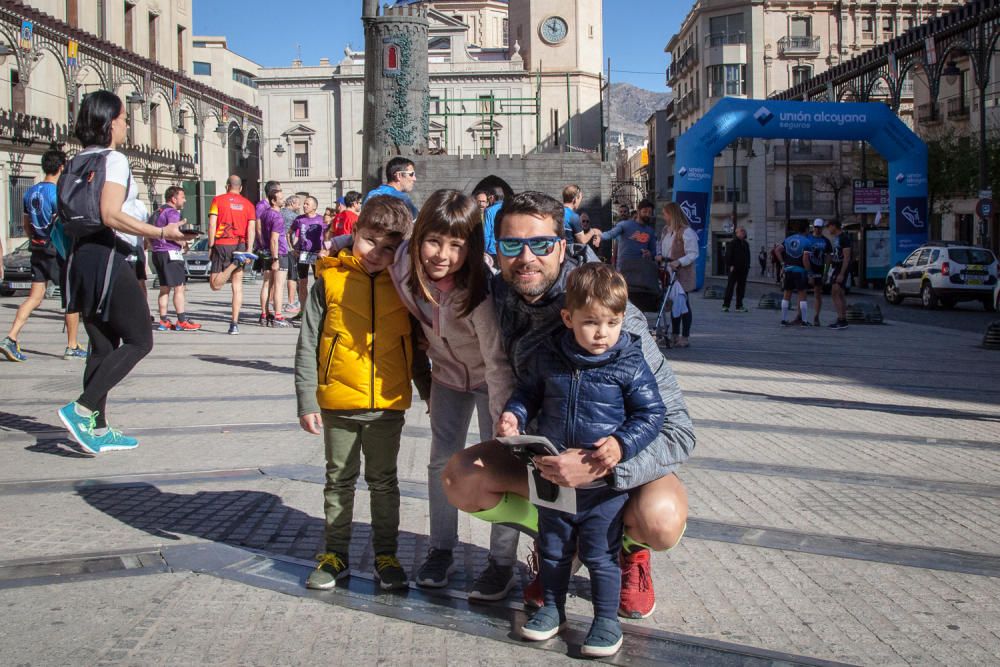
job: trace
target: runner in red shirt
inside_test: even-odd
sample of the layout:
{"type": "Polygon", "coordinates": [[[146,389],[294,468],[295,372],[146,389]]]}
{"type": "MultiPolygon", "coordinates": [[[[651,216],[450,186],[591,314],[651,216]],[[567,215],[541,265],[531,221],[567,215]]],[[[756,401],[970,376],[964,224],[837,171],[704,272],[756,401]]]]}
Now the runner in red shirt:
{"type": "Polygon", "coordinates": [[[216,196],[212,201],[209,213],[209,242],[211,263],[210,284],[212,290],[217,291],[230,281],[232,286],[232,317],[228,332],[231,336],[239,334],[238,322],[242,299],[242,281],[244,268],[258,258],[246,249],[252,248],[256,229],[254,205],[240,194],[242,190],[242,179],[234,174],[227,179],[226,193],[216,196]]]}
{"type": "Polygon", "coordinates": [[[354,225],[358,218],[358,214],[360,210],[362,197],[360,192],[350,191],[344,196],[344,203],[345,207],[343,211],[337,214],[333,223],[333,235],[343,235],[351,233],[354,225]]]}

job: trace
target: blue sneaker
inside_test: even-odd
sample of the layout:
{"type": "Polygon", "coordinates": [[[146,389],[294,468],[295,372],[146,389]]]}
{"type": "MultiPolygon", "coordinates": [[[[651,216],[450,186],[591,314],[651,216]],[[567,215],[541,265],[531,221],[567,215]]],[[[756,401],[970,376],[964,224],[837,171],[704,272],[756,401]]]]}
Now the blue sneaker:
{"type": "Polygon", "coordinates": [[[9,361],[16,362],[21,362],[26,360],[27,358],[20,350],[18,343],[6,336],[1,343],[0,341],[0,351],[9,361]]]}
{"type": "Polygon", "coordinates": [[[94,412],[85,417],[78,415],[75,409],[76,403],[72,402],[58,410],[58,416],[68,430],[73,440],[79,444],[87,451],[95,454],[101,452],[100,437],[93,434],[98,413],[94,412]]]}
{"type": "Polygon", "coordinates": [[[138,440],[129,436],[126,436],[116,429],[109,427],[106,433],[102,435],[93,434],[93,438],[95,438],[100,452],[118,450],[125,450],[137,448],[138,440]]]}
{"type": "Polygon", "coordinates": [[[239,335],[240,331],[237,323],[231,322],[229,326],[228,333],[230,335],[239,335]]]}
{"type": "Polygon", "coordinates": [[[237,267],[242,268],[247,265],[251,264],[258,259],[257,255],[251,252],[235,252],[233,255],[233,262],[237,267]]]}
{"type": "Polygon", "coordinates": [[[66,347],[63,357],[64,360],[83,359],[88,359],[88,352],[81,347],[78,346],[74,348],[66,347]]]}
{"type": "Polygon", "coordinates": [[[565,612],[552,605],[547,605],[540,608],[521,628],[521,634],[523,638],[532,641],[542,641],[550,639],[564,629],[566,621],[565,612]]]}
{"type": "Polygon", "coordinates": [[[593,622],[581,650],[581,655],[588,657],[610,657],[619,651],[623,642],[623,635],[620,623],[617,619],[596,617],[593,622]]]}

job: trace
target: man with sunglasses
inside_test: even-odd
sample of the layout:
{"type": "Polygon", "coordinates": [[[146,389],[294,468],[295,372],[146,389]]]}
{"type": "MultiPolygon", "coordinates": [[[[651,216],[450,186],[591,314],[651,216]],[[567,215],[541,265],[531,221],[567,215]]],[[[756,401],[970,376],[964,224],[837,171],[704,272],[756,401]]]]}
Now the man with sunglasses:
{"type": "Polygon", "coordinates": [[[414,188],[416,181],[415,164],[403,156],[396,156],[387,163],[385,169],[386,183],[372,190],[365,196],[364,203],[373,197],[381,195],[387,195],[395,197],[403,201],[410,210],[415,220],[418,210],[410,198],[409,194],[414,188]]]}
{"type": "MultiPolygon", "coordinates": [[[[622,590],[619,614],[628,618],[645,618],[653,612],[655,601],[649,567],[650,550],[667,550],[679,542],[687,522],[687,492],[673,471],[686,460],[696,444],[693,427],[674,374],[649,334],[647,320],[637,308],[629,303],[623,329],[640,336],[645,357],[655,377],[668,414],[657,438],[643,453],[610,469],[601,466],[586,449],[571,449],[559,455],[536,460],[543,477],[565,487],[584,487],[604,477],[613,488],[629,490],[630,498],[625,510],[625,546],[622,552],[622,590]]],[[[500,274],[494,277],[493,291],[505,350],[516,375],[520,375],[539,346],[565,329],[561,316],[567,275],[576,267],[596,259],[586,246],[566,243],[563,233],[563,205],[543,193],[525,192],[507,200],[497,217],[497,250],[500,274]]],[[[516,526],[531,534],[533,509],[527,502],[528,492],[527,471],[507,450],[493,441],[472,446],[452,457],[442,475],[450,503],[485,520],[516,526]]],[[[514,574],[492,561],[480,579],[492,572],[499,584],[514,574]]],[[[525,591],[525,603],[538,605],[541,592],[535,581],[525,591]]]]}

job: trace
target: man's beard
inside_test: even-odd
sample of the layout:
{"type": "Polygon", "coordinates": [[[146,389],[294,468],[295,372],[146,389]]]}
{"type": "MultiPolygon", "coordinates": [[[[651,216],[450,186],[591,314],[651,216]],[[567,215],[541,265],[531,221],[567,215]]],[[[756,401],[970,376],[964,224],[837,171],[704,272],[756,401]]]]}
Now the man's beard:
{"type": "Polygon", "coordinates": [[[521,296],[529,298],[536,298],[544,295],[555,285],[559,278],[559,273],[558,271],[550,278],[542,272],[543,282],[528,285],[518,281],[516,272],[513,271],[503,277],[510,287],[521,296]]]}

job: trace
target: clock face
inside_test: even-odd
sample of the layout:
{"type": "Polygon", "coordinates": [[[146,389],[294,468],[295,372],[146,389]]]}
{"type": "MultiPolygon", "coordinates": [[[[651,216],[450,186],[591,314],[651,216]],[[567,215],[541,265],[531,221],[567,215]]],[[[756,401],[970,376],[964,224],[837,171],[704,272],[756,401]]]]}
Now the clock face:
{"type": "Polygon", "coordinates": [[[540,28],[541,37],[547,42],[554,44],[562,42],[568,36],[568,25],[564,18],[557,16],[552,16],[542,21],[540,28]]]}

